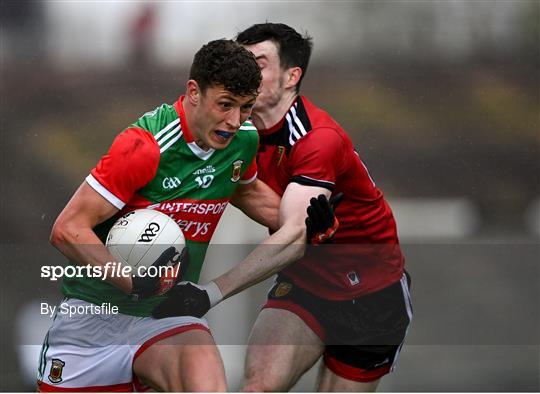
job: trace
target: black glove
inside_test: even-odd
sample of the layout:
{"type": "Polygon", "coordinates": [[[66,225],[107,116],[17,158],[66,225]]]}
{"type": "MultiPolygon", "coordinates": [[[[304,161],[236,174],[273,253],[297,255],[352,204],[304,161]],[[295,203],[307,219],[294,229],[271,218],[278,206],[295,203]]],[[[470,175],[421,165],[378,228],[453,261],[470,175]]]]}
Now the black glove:
{"type": "Polygon", "coordinates": [[[306,225],[306,230],[308,243],[316,245],[323,243],[329,242],[339,227],[339,222],[335,216],[334,211],[341,201],[343,197],[343,193],[339,193],[336,195],[331,197],[329,202],[324,194],[320,194],[317,198],[311,198],[307,211],[308,216],[305,221],[306,225]]]}
{"type": "Polygon", "coordinates": [[[157,319],[178,316],[192,316],[200,318],[206,314],[209,309],[221,301],[223,297],[219,288],[213,281],[205,285],[200,285],[190,282],[178,282],[166,295],[167,298],[152,311],[152,316],[157,319]]]}
{"type": "Polygon", "coordinates": [[[169,291],[182,277],[189,265],[189,252],[187,247],[183,248],[181,254],[173,245],[164,251],[152,265],[157,268],[157,272],[160,272],[158,267],[173,267],[173,269],[167,269],[165,276],[150,276],[132,277],[132,283],[133,285],[131,295],[133,300],[138,300],[154,296],[162,295],[169,291]]]}

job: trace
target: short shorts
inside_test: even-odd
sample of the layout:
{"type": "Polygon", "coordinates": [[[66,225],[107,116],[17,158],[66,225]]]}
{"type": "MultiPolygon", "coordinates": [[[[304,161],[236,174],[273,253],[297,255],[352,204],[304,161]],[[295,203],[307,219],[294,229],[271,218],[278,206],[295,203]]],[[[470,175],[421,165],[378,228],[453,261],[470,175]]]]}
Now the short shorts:
{"type": "MultiPolygon", "coordinates": [[[[61,309],[58,308],[51,328],[46,335],[40,356],[38,376],[38,390],[42,392],[57,391],[132,391],[138,382],[132,371],[133,362],[152,344],[173,335],[195,329],[210,331],[206,320],[193,317],[173,317],[158,320],[150,317],[139,317],[121,314],[100,314],[82,313],[71,316],[57,312],[61,309]]],[[[88,302],[72,298],[63,300],[66,310],[70,307],[81,307],[92,306],[88,302]]]]}
{"type": "Polygon", "coordinates": [[[337,375],[353,381],[368,382],[373,381],[394,370],[398,356],[403,344],[412,316],[412,307],[410,295],[410,276],[405,272],[401,280],[379,291],[355,299],[343,301],[334,301],[322,299],[295,285],[291,279],[279,274],[274,285],[269,292],[267,301],[263,308],[271,308],[287,310],[299,316],[314,333],[325,343],[324,360],[326,366],[337,375]]]}

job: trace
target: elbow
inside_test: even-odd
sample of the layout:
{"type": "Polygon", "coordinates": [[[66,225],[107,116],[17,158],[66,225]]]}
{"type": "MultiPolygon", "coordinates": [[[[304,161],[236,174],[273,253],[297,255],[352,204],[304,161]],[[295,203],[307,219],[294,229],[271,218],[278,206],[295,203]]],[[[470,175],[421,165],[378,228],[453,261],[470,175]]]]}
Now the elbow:
{"type": "Polygon", "coordinates": [[[59,219],[57,219],[52,228],[49,239],[50,244],[57,248],[62,245],[68,242],[72,238],[70,229],[67,223],[59,219]]]}
{"type": "Polygon", "coordinates": [[[63,227],[56,221],[53,226],[49,237],[49,243],[54,246],[57,247],[65,239],[65,235],[63,227]]]}

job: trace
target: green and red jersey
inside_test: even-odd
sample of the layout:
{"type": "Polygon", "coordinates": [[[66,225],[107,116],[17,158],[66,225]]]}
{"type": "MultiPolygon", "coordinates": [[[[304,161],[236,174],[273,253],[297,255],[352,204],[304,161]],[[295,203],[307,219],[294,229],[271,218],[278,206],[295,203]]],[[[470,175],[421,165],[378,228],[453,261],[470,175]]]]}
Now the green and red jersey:
{"type": "MultiPolygon", "coordinates": [[[[95,231],[103,241],[108,231],[118,216],[135,209],[148,208],[160,211],[172,217],[182,228],[190,254],[190,266],[182,280],[198,281],[208,244],[227,205],[237,186],[254,181],[257,176],[256,155],[258,143],[257,129],[248,121],[244,123],[225,149],[204,151],[195,143],[184,114],[181,97],[174,105],[165,104],[146,114],[116,137],[110,149],[86,178],[86,182],[103,197],[120,210],[119,214],[96,227],[95,231]]],[[[131,300],[127,294],[99,278],[65,278],[63,285],[63,294],[98,304],[109,302],[118,306],[121,313],[145,317],[161,299],[157,297],[137,302],[131,300]]]]}

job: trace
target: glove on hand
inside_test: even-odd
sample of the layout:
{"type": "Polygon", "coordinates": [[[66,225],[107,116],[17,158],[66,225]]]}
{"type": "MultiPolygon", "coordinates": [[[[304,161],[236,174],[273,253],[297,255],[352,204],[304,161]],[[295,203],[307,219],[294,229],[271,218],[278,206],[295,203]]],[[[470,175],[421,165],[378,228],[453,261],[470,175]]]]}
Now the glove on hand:
{"type": "Polygon", "coordinates": [[[189,252],[187,247],[183,248],[180,254],[175,247],[171,246],[164,251],[152,265],[157,268],[157,272],[160,273],[160,267],[174,267],[171,269],[167,269],[163,276],[155,276],[133,277],[132,280],[133,285],[131,295],[133,300],[139,300],[150,297],[162,295],[169,291],[182,277],[189,265],[189,252]]]}
{"type": "Polygon", "coordinates": [[[209,310],[223,299],[222,293],[216,283],[212,281],[205,285],[200,285],[190,282],[181,282],[176,284],[170,291],[166,293],[167,298],[152,311],[152,316],[157,319],[178,316],[192,316],[200,318],[206,314],[209,310]]]}
{"type": "Polygon", "coordinates": [[[317,245],[323,243],[331,242],[331,238],[333,237],[339,226],[339,222],[333,213],[343,198],[343,193],[339,193],[335,196],[331,196],[329,202],[324,194],[320,194],[317,198],[311,198],[307,211],[308,216],[305,221],[306,225],[307,239],[310,244],[317,245]]]}

